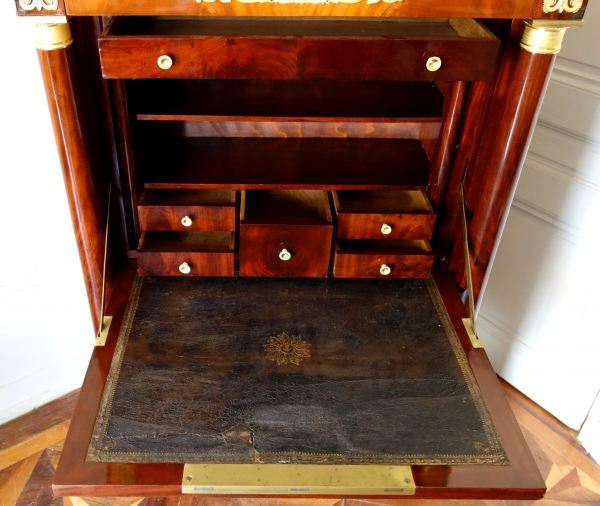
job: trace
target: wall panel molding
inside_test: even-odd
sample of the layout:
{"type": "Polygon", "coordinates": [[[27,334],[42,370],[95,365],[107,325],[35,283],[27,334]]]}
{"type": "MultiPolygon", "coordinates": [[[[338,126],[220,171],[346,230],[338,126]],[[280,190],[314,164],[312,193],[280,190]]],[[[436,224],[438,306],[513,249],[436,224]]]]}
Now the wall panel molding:
{"type": "Polygon", "coordinates": [[[576,90],[581,91],[595,95],[600,96],[600,69],[595,67],[570,60],[559,56],[556,61],[551,79],[551,81],[568,86],[576,90]]]}

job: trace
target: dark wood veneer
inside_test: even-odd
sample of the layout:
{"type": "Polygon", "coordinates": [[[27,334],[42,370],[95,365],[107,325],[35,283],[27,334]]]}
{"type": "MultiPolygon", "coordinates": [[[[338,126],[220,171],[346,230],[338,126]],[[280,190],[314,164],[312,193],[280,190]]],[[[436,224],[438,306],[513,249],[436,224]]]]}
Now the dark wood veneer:
{"type": "Polygon", "coordinates": [[[335,236],[341,239],[431,239],[433,233],[436,217],[425,193],[418,191],[342,191],[333,193],[333,198],[337,220],[335,236]],[[382,234],[382,227],[385,223],[392,228],[389,234],[382,234]]]}
{"type": "Polygon", "coordinates": [[[240,216],[240,230],[239,271],[242,276],[312,277],[327,277],[333,229],[331,213],[326,192],[317,190],[299,191],[276,191],[243,191],[240,216]],[[285,248],[291,257],[287,260],[280,258],[280,254],[285,248]]]}
{"type": "Polygon", "coordinates": [[[408,241],[387,240],[389,241],[345,240],[336,242],[335,249],[333,273],[335,277],[349,278],[430,278],[434,255],[427,241],[422,240],[408,241]],[[384,264],[390,268],[389,274],[383,275],[380,270],[384,264]]]}
{"type": "Polygon", "coordinates": [[[168,80],[136,80],[129,83],[128,88],[139,120],[171,120],[198,117],[241,117],[259,119],[309,119],[313,121],[329,121],[334,118],[349,121],[385,122],[402,121],[441,121],[443,97],[435,83],[414,81],[327,81],[321,80],[301,81],[253,80],[168,80]]]}
{"type": "Polygon", "coordinates": [[[235,192],[230,190],[144,190],[138,205],[138,211],[141,230],[172,231],[235,231],[236,214],[235,209],[235,192]],[[190,224],[184,225],[181,220],[185,217],[189,218],[190,224]]]}
{"type": "Polygon", "coordinates": [[[152,276],[234,276],[234,244],[235,236],[233,232],[143,232],[137,254],[138,264],[139,275],[152,276]],[[190,272],[186,274],[181,272],[179,268],[184,262],[188,264],[190,272]]]}
{"type": "Polygon", "coordinates": [[[342,5],[334,3],[308,6],[304,4],[268,5],[268,6],[235,2],[227,4],[202,2],[198,4],[186,2],[166,3],[161,0],[143,0],[112,2],[108,3],[104,0],[66,0],[68,14],[75,16],[101,15],[106,16],[198,16],[214,17],[219,16],[298,16],[302,17],[341,16],[362,16],[390,18],[398,17],[415,18],[446,18],[450,17],[465,18],[513,18],[528,19],[533,17],[540,0],[480,0],[473,2],[462,0],[450,0],[443,2],[436,0],[422,0],[418,2],[389,4],[381,1],[376,4],[368,5],[363,2],[347,5],[342,5]]]}
{"type": "Polygon", "coordinates": [[[274,187],[285,189],[425,189],[429,175],[429,161],[419,141],[410,139],[317,139],[207,138],[164,138],[159,140],[145,140],[140,147],[140,160],[138,164],[138,172],[146,188],[214,189],[218,188],[255,189],[274,187]]]}
{"type": "Polygon", "coordinates": [[[322,19],[317,22],[300,19],[259,20],[245,18],[187,19],[117,18],[99,39],[103,76],[110,78],[151,78],[264,79],[407,80],[489,80],[493,75],[495,56],[500,42],[483,28],[462,30],[448,22],[419,22],[403,20],[351,21],[322,19]],[[432,72],[425,67],[430,56],[440,57],[444,63],[439,70],[432,72]],[[161,55],[168,55],[174,64],[168,69],[161,69],[156,62],[161,55]]]}

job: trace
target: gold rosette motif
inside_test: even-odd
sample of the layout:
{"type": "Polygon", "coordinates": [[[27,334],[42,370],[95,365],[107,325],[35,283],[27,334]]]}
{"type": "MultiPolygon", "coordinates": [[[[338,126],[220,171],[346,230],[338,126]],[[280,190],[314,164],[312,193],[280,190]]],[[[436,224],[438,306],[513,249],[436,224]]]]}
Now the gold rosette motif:
{"type": "Polygon", "coordinates": [[[264,345],[264,349],[267,353],[267,359],[277,362],[277,366],[289,363],[299,365],[303,358],[310,358],[309,344],[301,339],[300,336],[289,336],[285,333],[282,333],[277,336],[272,336],[268,338],[268,343],[264,345]]]}

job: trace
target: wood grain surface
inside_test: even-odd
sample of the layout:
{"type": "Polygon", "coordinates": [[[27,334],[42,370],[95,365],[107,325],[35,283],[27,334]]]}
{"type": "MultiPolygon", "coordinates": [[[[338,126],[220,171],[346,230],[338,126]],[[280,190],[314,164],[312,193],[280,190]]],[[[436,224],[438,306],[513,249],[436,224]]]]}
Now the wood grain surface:
{"type": "Polygon", "coordinates": [[[488,32],[472,30],[461,35],[447,22],[415,22],[403,20],[349,21],[321,20],[317,23],[300,19],[268,20],[226,18],[173,20],[148,18],[117,18],[99,40],[103,77],[124,79],[138,78],[268,79],[394,80],[421,80],[462,81],[491,79],[500,42],[488,32]],[[426,62],[432,56],[441,58],[443,65],[435,72],[427,69],[426,62]],[[169,56],[173,62],[169,69],[161,69],[156,62],[163,55],[169,56]]]}
{"type": "Polygon", "coordinates": [[[427,241],[400,241],[392,240],[388,241],[344,240],[336,241],[333,272],[334,276],[340,278],[388,278],[392,279],[399,278],[426,278],[430,277],[434,259],[434,255],[427,241]],[[389,274],[385,275],[380,272],[383,265],[389,266],[390,270],[389,274]]]}
{"type": "Polygon", "coordinates": [[[450,17],[467,18],[515,18],[528,19],[533,17],[540,0],[507,0],[500,2],[493,0],[479,0],[475,3],[462,0],[449,0],[443,3],[436,0],[422,0],[418,2],[408,1],[390,4],[383,2],[372,4],[361,2],[354,4],[269,4],[260,3],[248,4],[236,1],[229,3],[193,3],[182,1],[166,3],[160,0],[135,0],[108,3],[103,0],[65,0],[68,14],[75,16],[90,15],[117,16],[149,15],[160,16],[305,16],[380,17],[413,17],[417,18],[436,17],[446,18],[450,17]]]}
{"type": "Polygon", "coordinates": [[[436,217],[430,204],[424,192],[398,191],[343,191],[332,192],[336,215],[335,237],[341,239],[431,239],[435,225],[436,217]],[[387,235],[382,232],[383,224],[390,226],[391,230],[387,235]]]}
{"type": "Polygon", "coordinates": [[[147,139],[139,148],[138,175],[146,188],[215,189],[221,188],[248,189],[278,188],[283,189],[425,189],[429,175],[429,161],[419,141],[410,139],[310,139],[212,138],[159,138],[147,139]]]}
{"type": "Polygon", "coordinates": [[[225,80],[151,79],[128,81],[128,88],[138,120],[142,120],[199,117],[243,117],[257,120],[261,118],[296,119],[310,119],[314,121],[328,121],[334,118],[350,120],[355,122],[396,121],[441,121],[443,97],[435,83],[424,81],[335,81],[313,80],[302,81],[252,80],[225,80]]]}
{"type": "Polygon", "coordinates": [[[144,190],[138,205],[138,212],[141,230],[160,231],[236,231],[235,192],[224,190],[207,190],[203,191],[177,190],[144,190]],[[186,225],[181,222],[186,217],[192,222],[186,225]]]}

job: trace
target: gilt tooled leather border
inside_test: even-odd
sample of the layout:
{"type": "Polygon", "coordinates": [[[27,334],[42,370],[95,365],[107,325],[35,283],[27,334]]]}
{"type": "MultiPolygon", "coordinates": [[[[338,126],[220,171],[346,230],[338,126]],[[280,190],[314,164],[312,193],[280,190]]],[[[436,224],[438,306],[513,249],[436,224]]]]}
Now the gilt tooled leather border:
{"type": "Polygon", "coordinates": [[[103,442],[107,429],[115,393],[123,360],[135,317],[144,277],[136,276],[106,383],[85,461],[102,462],[156,463],[178,462],[193,463],[199,462],[238,463],[272,463],[287,462],[313,464],[386,464],[409,465],[510,465],[500,439],[494,426],[455,330],[434,281],[430,278],[424,280],[437,313],[441,321],[480,418],[487,438],[488,446],[482,449],[483,453],[465,454],[336,454],[293,452],[280,452],[274,453],[253,451],[253,456],[249,452],[246,459],[240,459],[240,453],[129,452],[115,452],[103,447],[103,442]]]}

